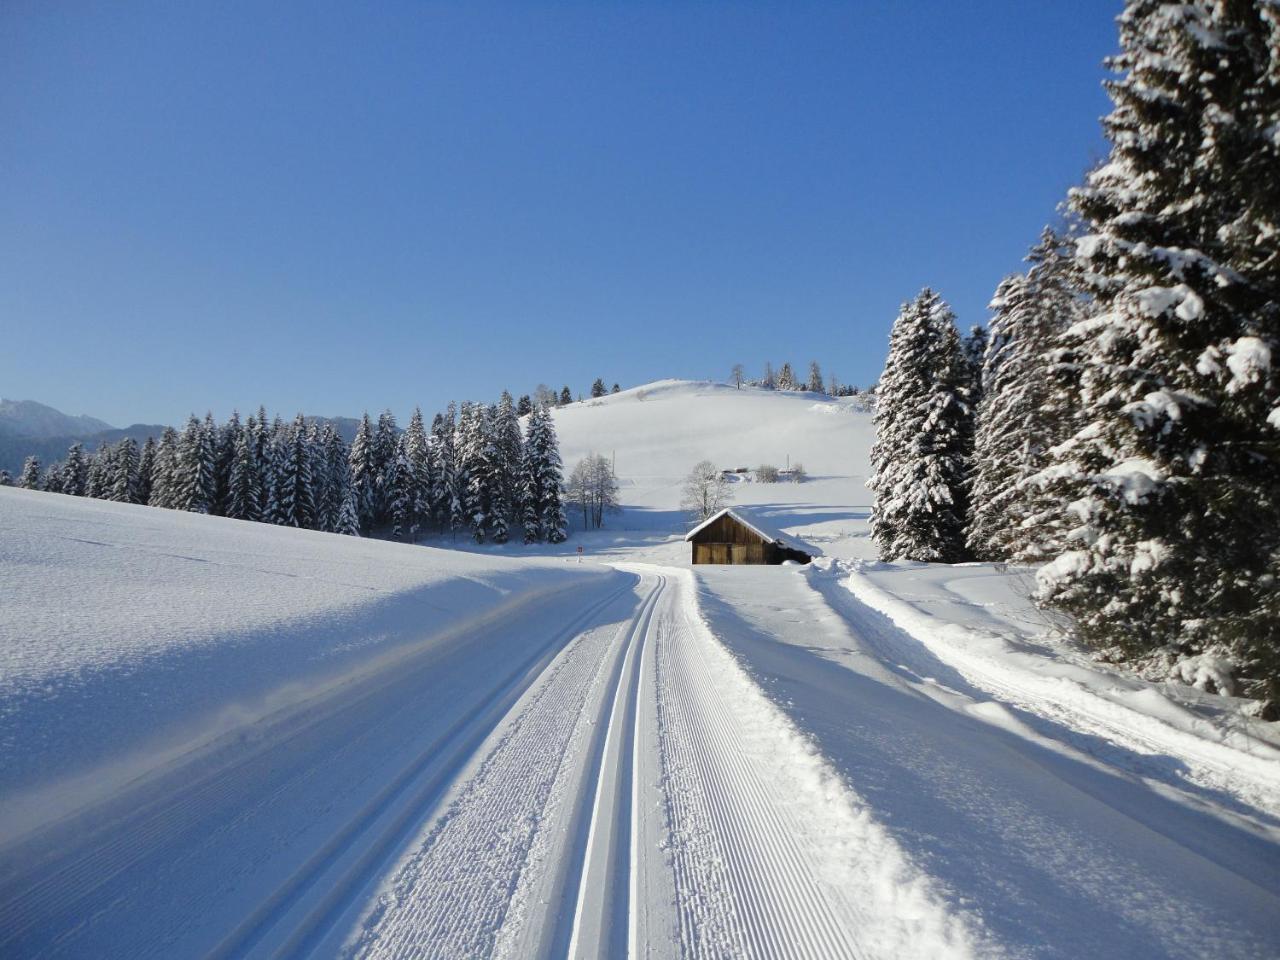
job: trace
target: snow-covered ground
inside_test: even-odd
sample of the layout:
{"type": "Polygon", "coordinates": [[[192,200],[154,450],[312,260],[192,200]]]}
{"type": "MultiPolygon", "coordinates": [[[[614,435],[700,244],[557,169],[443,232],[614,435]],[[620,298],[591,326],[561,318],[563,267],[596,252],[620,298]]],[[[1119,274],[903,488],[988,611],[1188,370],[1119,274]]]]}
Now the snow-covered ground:
{"type": "Polygon", "coordinates": [[[1270,726],[1241,716],[1233,702],[1171,684],[1152,684],[1091,660],[1022,599],[1025,571],[874,563],[866,532],[870,416],[850,402],[668,380],[555,413],[567,466],[590,451],[616,457],[625,511],[560,547],[402,546],[0,488],[0,956],[705,957],[1177,956],[1260,957],[1280,953],[1280,758],[1270,726]],[[702,458],[726,467],[786,466],[788,456],[813,478],[803,484],[734,483],[735,499],[822,550],[810,567],[690,567],[680,480],[702,458]]]}

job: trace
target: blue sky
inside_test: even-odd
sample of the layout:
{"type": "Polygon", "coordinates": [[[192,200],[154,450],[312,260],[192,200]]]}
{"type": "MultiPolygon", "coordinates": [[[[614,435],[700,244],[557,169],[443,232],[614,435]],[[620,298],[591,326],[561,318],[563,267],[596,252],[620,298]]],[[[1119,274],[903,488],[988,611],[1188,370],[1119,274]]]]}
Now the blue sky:
{"type": "Polygon", "coordinates": [[[389,406],[398,413],[547,384],[585,390],[596,375],[627,385],[667,376],[724,378],[731,364],[818,360],[848,383],[875,379],[897,305],[928,283],[953,304],[963,326],[984,320],[991,290],[1019,261],[1068,189],[1105,150],[1097,119],[1107,111],[1101,59],[1114,50],[1117,2],[653,3],[57,3],[8,0],[0,13],[0,393],[119,423],[177,421],[189,411],[251,409],[352,415],[389,406]]]}

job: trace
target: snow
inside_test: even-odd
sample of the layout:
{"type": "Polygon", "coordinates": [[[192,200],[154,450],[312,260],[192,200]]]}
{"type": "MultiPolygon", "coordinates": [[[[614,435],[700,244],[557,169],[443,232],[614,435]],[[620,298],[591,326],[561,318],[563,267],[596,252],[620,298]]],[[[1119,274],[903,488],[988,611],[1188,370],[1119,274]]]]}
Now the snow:
{"type": "MultiPolygon", "coordinates": [[[[665,381],[554,411],[567,468],[589,452],[615,460],[624,511],[561,545],[394,544],[8,489],[0,499],[0,955],[134,956],[1055,956],[1267,956],[1280,939],[1280,735],[1229,696],[1229,666],[1208,653],[1154,683],[1091,658],[1027,600],[1036,570],[989,564],[876,563],[867,536],[870,416],[858,402],[687,381],[665,381]],[[788,453],[812,478],[800,483],[734,482],[734,505],[769,529],[819,545],[825,557],[808,566],[691,568],[679,487],[692,464],[786,466],[788,453]]],[[[1162,545],[1151,541],[1130,559],[1140,569],[1160,563],[1162,545]]],[[[1147,466],[1131,463],[1117,483],[1151,482],[1147,466]]]]}
{"type": "Polygon", "coordinates": [[[1239,338],[1226,347],[1226,364],[1232,375],[1227,387],[1228,392],[1234,393],[1266,377],[1270,370],[1271,362],[1271,351],[1266,342],[1257,337],[1248,336],[1239,338]]]}

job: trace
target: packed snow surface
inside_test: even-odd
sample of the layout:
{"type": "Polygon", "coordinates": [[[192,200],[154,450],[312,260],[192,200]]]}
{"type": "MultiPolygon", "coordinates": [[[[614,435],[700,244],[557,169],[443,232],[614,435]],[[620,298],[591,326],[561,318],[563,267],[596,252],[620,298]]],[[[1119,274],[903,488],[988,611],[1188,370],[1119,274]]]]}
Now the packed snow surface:
{"type": "Polygon", "coordinates": [[[556,411],[566,466],[590,452],[615,458],[624,511],[558,547],[391,544],[0,488],[0,956],[98,957],[1265,957],[1280,953],[1280,756],[1270,727],[1241,714],[1238,703],[1173,681],[1152,684],[1091,660],[1025,600],[1033,570],[873,562],[866,532],[870,415],[853,402],[671,380],[556,411]],[[820,546],[825,558],[807,567],[690,567],[680,481],[699,459],[728,468],[787,465],[803,461],[809,481],[768,485],[738,474],[733,495],[772,527],[820,546]]]}

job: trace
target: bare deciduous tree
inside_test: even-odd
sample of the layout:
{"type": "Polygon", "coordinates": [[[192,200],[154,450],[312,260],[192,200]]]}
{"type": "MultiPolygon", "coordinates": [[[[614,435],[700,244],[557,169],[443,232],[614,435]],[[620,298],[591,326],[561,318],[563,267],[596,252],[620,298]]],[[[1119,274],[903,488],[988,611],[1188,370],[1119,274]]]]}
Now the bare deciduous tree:
{"type": "Polygon", "coordinates": [[[567,481],[568,500],[582,510],[584,529],[594,529],[602,527],[605,513],[619,511],[617,482],[610,460],[602,455],[589,455],[578,462],[567,481]]]}
{"type": "Polygon", "coordinates": [[[703,460],[695,466],[685,480],[683,490],[682,508],[692,512],[697,522],[702,522],[723,508],[733,497],[727,481],[720,470],[712,462],[703,460]]]}
{"type": "Polygon", "coordinates": [[[740,389],[745,377],[745,370],[743,364],[737,363],[732,367],[731,376],[737,388],[740,389]]]}

